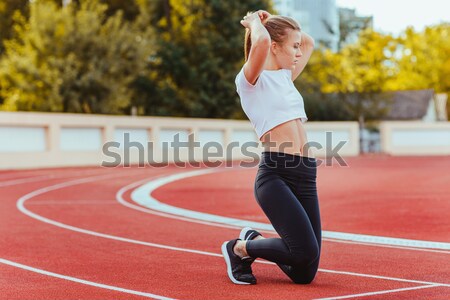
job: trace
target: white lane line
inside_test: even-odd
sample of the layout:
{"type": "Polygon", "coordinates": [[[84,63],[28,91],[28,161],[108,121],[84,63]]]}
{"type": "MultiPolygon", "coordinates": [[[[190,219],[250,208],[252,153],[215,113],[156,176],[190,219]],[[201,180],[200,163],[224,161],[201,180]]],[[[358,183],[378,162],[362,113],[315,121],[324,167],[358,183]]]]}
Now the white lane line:
{"type": "MultiPolygon", "coordinates": [[[[136,240],[92,231],[65,224],[41,216],[26,209],[24,205],[26,201],[36,196],[55,190],[70,186],[104,179],[108,179],[108,176],[102,175],[104,176],[96,176],[88,178],[75,180],[42,188],[27,194],[18,199],[17,204],[17,208],[23,213],[37,220],[65,229],[90,235],[123,242],[158,248],[189,253],[218,257],[224,257],[220,254],[184,248],[136,240]]],[[[374,278],[388,280],[414,283],[431,285],[450,286],[450,284],[431,282],[413,280],[391,277],[366,274],[360,273],[340,271],[323,269],[319,269],[320,272],[325,272],[339,274],[362,277],[374,278]]],[[[273,263],[268,261],[256,260],[257,263],[276,265],[273,263]]],[[[110,175],[109,177],[114,177],[110,175]]]]}
{"type": "Polygon", "coordinates": [[[32,177],[16,179],[5,181],[0,182],[0,187],[9,186],[26,183],[38,181],[48,179],[54,178],[54,176],[52,175],[44,175],[40,176],[32,177]]]}
{"type": "MultiPolygon", "coordinates": [[[[141,205],[160,212],[181,216],[204,221],[219,223],[235,226],[244,227],[252,227],[256,229],[274,231],[272,224],[250,221],[194,211],[177,207],[163,203],[152,197],[151,193],[158,188],[175,181],[211,173],[218,171],[213,169],[206,169],[174,174],[151,181],[143,185],[132,192],[131,197],[134,201],[141,205]]],[[[347,240],[357,242],[362,242],[370,244],[377,244],[421,248],[450,250],[450,243],[418,240],[388,237],[349,233],[329,231],[322,231],[323,237],[326,238],[341,240],[347,240]]]]}
{"type": "Polygon", "coordinates": [[[117,205],[117,202],[112,200],[44,200],[42,201],[34,201],[30,203],[27,204],[31,206],[50,205],[101,205],[117,205]]]}
{"type": "MultiPolygon", "coordinates": [[[[20,170],[14,170],[13,172],[7,173],[0,171],[0,181],[5,180],[10,180],[21,179],[30,178],[34,177],[47,175],[50,173],[65,173],[65,172],[70,169],[65,168],[51,169],[40,168],[38,169],[32,170],[28,169],[20,170]]],[[[92,170],[94,169],[90,167],[86,169],[79,169],[77,170],[86,171],[92,170]]],[[[69,170],[72,171],[78,171],[76,170],[69,170]]]]}
{"type": "MultiPolygon", "coordinates": [[[[414,280],[400,278],[394,277],[389,277],[376,275],[372,275],[360,273],[356,273],[360,277],[372,278],[375,279],[392,280],[409,283],[414,283],[428,285],[436,285],[450,287],[450,284],[442,283],[431,282],[414,280]]],[[[348,275],[354,275],[355,273],[353,272],[340,271],[330,270],[326,270],[322,269],[322,272],[335,274],[348,275]]]]}
{"type": "Polygon", "coordinates": [[[166,300],[173,300],[173,298],[169,298],[162,296],[150,293],[138,291],[100,283],[90,281],[77,278],[48,271],[32,267],[1,258],[0,259],[0,263],[8,265],[29,271],[57,278],[79,283],[99,288],[111,290],[135,295],[143,296],[148,298],[166,300]]]}
{"type": "MultiPolygon", "coordinates": [[[[161,212],[153,210],[149,208],[133,204],[127,201],[123,198],[123,194],[128,190],[135,187],[147,182],[150,179],[144,179],[137,182],[131,184],[120,189],[116,196],[116,200],[121,204],[125,206],[145,213],[164,217],[194,223],[224,228],[237,229],[241,229],[243,227],[211,222],[188,218],[161,212]]],[[[374,247],[389,248],[404,250],[409,250],[425,252],[441,253],[446,254],[450,254],[450,251],[444,251],[428,249],[407,247],[401,246],[393,246],[350,241],[330,239],[328,238],[324,238],[322,240],[336,243],[351,244],[362,245],[374,247]]],[[[261,233],[273,234],[276,231],[272,230],[259,229],[261,233]]]]}
{"type": "Polygon", "coordinates": [[[326,300],[345,299],[359,297],[370,296],[384,294],[399,292],[406,291],[421,289],[437,287],[439,285],[422,285],[420,286],[419,286],[404,288],[388,290],[379,291],[375,292],[371,292],[358,294],[354,294],[342,296],[333,297],[329,298],[324,298],[314,299],[317,300],[326,300]]]}
{"type": "Polygon", "coordinates": [[[4,172],[0,171],[0,181],[5,180],[11,180],[29,178],[43,175],[47,175],[49,171],[38,171],[32,172],[32,173],[21,170],[16,170],[12,173],[2,173],[4,172]]]}
{"type": "Polygon", "coordinates": [[[88,171],[81,171],[83,172],[64,174],[57,175],[51,174],[43,175],[31,177],[15,179],[6,181],[0,181],[0,187],[10,186],[22,184],[27,183],[36,182],[44,180],[53,179],[60,179],[84,175],[98,175],[98,173],[105,173],[105,171],[100,172],[96,171],[92,172],[88,171]]]}
{"type": "Polygon", "coordinates": [[[80,179],[70,181],[38,189],[19,198],[17,202],[17,209],[30,217],[45,223],[69,230],[77,232],[95,236],[124,242],[169,250],[186,252],[214,256],[223,257],[219,254],[214,253],[175,247],[131,239],[88,230],[62,223],[39,215],[29,210],[25,206],[25,202],[30,199],[37,196],[48,192],[67,187],[111,178],[118,175],[103,175],[99,176],[96,176],[80,179]]]}
{"type": "Polygon", "coordinates": [[[378,247],[388,248],[404,250],[408,250],[424,252],[440,253],[445,254],[450,254],[450,251],[444,250],[437,250],[421,248],[417,248],[400,246],[393,246],[377,244],[372,244],[360,242],[347,241],[341,240],[337,240],[325,238],[322,239],[325,241],[347,244],[363,245],[367,246],[378,247]]]}
{"type": "MultiPolygon", "coordinates": [[[[218,223],[209,222],[193,219],[178,216],[151,210],[151,209],[133,204],[127,201],[123,198],[123,194],[127,191],[149,181],[148,178],[130,184],[122,188],[117,192],[116,196],[116,200],[121,204],[125,206],[145,213],[164,217],[179,220],[206,225],[214,226],[223,228],[238,229],[242,228],[238,226],[227,225],[218,223]]],[[[267,233],[273,233],[270,231],[264,231],[267,233]]]]}

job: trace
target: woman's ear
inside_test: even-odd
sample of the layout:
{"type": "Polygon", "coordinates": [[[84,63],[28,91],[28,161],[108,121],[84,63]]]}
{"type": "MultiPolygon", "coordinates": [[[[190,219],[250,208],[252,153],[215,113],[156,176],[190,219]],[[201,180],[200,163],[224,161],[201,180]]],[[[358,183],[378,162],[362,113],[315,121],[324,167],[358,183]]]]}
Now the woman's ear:
{"type": "Polygon", "coordinates": [[[276,55],[279,49],[277,48],[279,48],[276,42],[272,41],[271,44],[270,49],[273,54],[276,55]]]}

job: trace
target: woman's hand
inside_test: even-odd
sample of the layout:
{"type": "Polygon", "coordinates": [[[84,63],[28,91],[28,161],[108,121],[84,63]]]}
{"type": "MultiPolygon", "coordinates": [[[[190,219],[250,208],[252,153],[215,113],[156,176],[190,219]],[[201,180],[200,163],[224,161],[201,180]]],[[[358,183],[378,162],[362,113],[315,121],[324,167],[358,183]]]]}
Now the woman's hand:
{"type": "Polygon", "coordinates": [[[271,15],[271,14],[266,11],[262,10],[258,10],[258,11],[252,13],[248,13],[246,17],[245,15],[242,20],[240,22],[245,28],[249,28],[249,30],[254,22],[264,24],[271,15]]]}

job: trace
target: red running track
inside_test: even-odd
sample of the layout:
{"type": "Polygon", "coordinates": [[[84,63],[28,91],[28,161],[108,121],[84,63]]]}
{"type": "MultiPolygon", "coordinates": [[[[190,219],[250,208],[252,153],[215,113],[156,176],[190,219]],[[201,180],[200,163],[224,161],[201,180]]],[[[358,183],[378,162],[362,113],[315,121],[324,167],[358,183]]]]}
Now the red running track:
{"type": "MultiPolygon", "coordinates": [[[[253,268],[259,284],[252,286],[236,286],[226,276],[225,264],[220,254],[220,244],[238,235],[239,229],[208,225],[137,210],[124,205],[116,199],[122,197],[125,202],[136,205],[131,199],[130,193],[141,183],[172,174],[189,171],[172,166],[167,168],[86,168],[52,169],[0,172],[0,299],[141,299],[145,298],[206,299],[316,299],[320,298],[423,299],[447,299],[450,294],[450,252],[446,250],[412,249],[343,242],[325,239],[319,272],[311,285],[293,285],[276,266],[258,261],[253,268]],[[23,211],[18,210],[17,203],[24,200],[23,211]]],[[[443,242],[450,243],[448,213],[450,209],[450,157],[393,157],[377,156],[347,158],[348,167],[320,166],[318,172],[318,186],[324,230],[443,242]]],[[[268,221],[254,201],[252,188],[256,169],[236,168],[223,172],[187,178],[158,188],[152,195],[162,202],[187,209],[264,223],[268,221]]]]}

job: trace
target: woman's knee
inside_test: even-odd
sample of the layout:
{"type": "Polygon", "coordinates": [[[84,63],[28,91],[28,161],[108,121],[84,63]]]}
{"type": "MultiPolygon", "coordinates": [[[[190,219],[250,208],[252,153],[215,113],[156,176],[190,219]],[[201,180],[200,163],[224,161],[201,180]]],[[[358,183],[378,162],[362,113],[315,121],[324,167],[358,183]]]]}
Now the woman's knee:
{"type": "Polygon", "coordinates": [[[292,281],[296,284],[311,284],[315,277],[315,273],[313,274],[309,274],[301,276],[297,278],[291,278],[292,281]]]}
{"type": "Polygon", "coordinates": [[[298,284],[311,284],[314,279],[316,275],[318,268],[318,261],[317,261],[312,265],[308,267],[302,266],[282,266],[282,270],[286,273],[293,283],[298,284]]]}
{"type": "Polygon", "coordinates": [[[312,264],[319,259],[320,254],[320,250],[318,245],[317,242],[313,242],[307,247],[303,247],[301,250],[297,251],[292,251],[293,257],[293,265],[301,265],[305,266],[306,265],[308,266],[312,264]]]}

